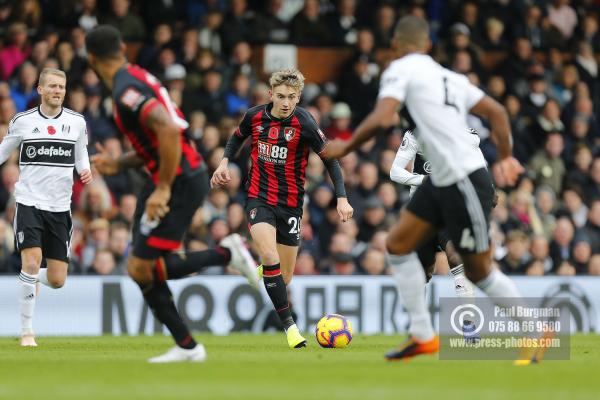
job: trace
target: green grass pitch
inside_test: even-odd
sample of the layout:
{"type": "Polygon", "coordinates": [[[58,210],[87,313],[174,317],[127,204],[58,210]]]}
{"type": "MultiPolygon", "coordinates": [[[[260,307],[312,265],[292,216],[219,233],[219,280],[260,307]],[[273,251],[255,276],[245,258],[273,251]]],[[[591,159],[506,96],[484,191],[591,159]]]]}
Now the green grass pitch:
{"type": "Polygon", "coordinates": [[[112,337],[38,338],[39,348],[20,348],[15,338],[0,338],[0,400],[70,400],[123,399],[132,400],[177,399],[233,399],[240,400],[263,399],[371,400],[390,399],[410,400],[495,399],[501,400],[526,399],[600,399],[600,335],[578,335],[572,338],[571,361],[549,361],[529,367],[513,367],[510,361],[441,361],[429,355],[406,362],[389,363],[383,360],[383,353],[403,338],[395,336],[356,336],[348,349],[321,349],[312,337],[307,349],[289,350],[282,335],[238,335],[225,336],[196,335],[205,344],[209,359],[203,364],[148,365],[145,360],[168,349],[171,344],[169,337],[112,337]]]}

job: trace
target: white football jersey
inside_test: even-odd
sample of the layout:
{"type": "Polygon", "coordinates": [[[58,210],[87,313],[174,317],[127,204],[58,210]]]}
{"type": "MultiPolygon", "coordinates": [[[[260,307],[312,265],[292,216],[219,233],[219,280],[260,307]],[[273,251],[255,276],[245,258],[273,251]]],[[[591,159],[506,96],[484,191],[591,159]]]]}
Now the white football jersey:
{"type": "Polygon", "coordinates": [[[12,119],[9,125],[7,134],[0,145],[0,164],[5,162],[13,150],[20,145],[19,163],[20,171],[20,176],[15,188],[15,197],[17,202],[29,206],[48,211],[59,212],[70,210],[73,181],[73,167],[79,172],[90,168],[87,150],[87,136],[86,123],[82,115],[65,108],[56,116],[51,118],[44,116],[38,107],[18,114],[12,119]]]}
{"type": "MultiPolygon", "coordinates": [[[[425,176],[432,174],[431,162],[424,159],[421,148],[412,131],[408,130],[404,134],[402,142],[397,152],[390,171],[390,177],[392,181],[405,185],[411,186],[409,195],[412,196],[417,187],[421,185],[425,176]],[[409,171],[405,168],[413,161],[412,171],[409,171]]],[[[462,135],[457,134],[471,146],[476,149],[479,157],[483,160],[484,164],[487,164],[483,155],[479,147],[480,141],[477,131],[470,129],[462,135]]]]}
{"type": "Polygon", "coordinates": [[[379,99],[390,97],[402,102],[407,108],[416,125],[416,136],[426,160],[431,163],[431,179],[434,186],[448,186],[457,182],[476,170],[487,166],[478,149],[474,148],[470,142],[464,139],[463,133],[468,131],[467,118],[470,109],[484,97],[484,92],[470,83],[466,77],[444,68],[427,55],[413,53],[393,61],[382,75],[379,99]]]}

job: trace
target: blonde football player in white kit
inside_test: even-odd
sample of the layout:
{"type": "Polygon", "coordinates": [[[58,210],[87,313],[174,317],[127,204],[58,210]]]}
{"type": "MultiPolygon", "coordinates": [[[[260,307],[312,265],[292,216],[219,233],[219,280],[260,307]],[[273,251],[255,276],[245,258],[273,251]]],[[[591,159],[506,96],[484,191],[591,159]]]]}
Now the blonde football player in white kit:
{"type": "MultiPolygon", "coordinates": [[[[426,160],[431,163],[431,175],[416,192],[406,208],[402,210],[399,221],[391,228],[386,244],[389,255],[388,259],[395,272],[396,282],[411,320],[408,339],[396,349],[387,353],[385,357],[391,360],[406,359],[422,354],[439,352],[439,340],[433,329],[429,313],[424,300],[425,276],[419,260],[415,252],[421,245],[434,236],[440,227],[445,227],[463,260],[467,277],[502,307],[514,306],[520,295],[513,282],[500,271],[492,267],[489,243],[489,215],[494,197],[494,189],[484,161],[473,147],[455,134],[468,130],[466,115],[472,113],[488,119],[498,152],[498,162],[492,167],[498,186],[513,185],[523,169],[512,155],[512,142],[509,122],[505,108],[469,82],[466,77],[445,69],[426,54],[430,50],[429,27],[425,20],[414,15],[401,18],[396,28],[394,42],[399,58],[392,62],[382,76],[380,90],[376,107],[355,130],[352,140],[348,142],[335,141],[329,143],[325,157],[338,158],[357,148],[383,128],[388,128],[396,122],[398,109],[405,104],[419,131],[418,140],[426,160]]],[[[525,348],[517,362],[519,366],[539,361],[544,349],[525,348]]]]}
{"type": "Polygon", "coordinates": [[[88,155],[86,124],[83,116],[62,106],[66,91],[66,76],[63,71],[47,68],[41,72],[37,89],[41,99],[40,106],[15,115],[9,125],[7,134],[0,145],[0,164],[4,163],[15,149],[20,146],[19,162],[20,177],[15,187],[16,208],[14,221],[15,243],[21,255],[22,268],[19,277],[19,296],[21,319],[21,346],[37,346],[32,323],[37,293],[36,289],[37,281],[51,288],[62,288],[67,275],[72,227],[70,208],[73,180],[73,168],[76,168],[83,183],[89,184],[92,180],[88,155]],[[42,257],[46,258],[47,268],[40,269],[42,257]]]}

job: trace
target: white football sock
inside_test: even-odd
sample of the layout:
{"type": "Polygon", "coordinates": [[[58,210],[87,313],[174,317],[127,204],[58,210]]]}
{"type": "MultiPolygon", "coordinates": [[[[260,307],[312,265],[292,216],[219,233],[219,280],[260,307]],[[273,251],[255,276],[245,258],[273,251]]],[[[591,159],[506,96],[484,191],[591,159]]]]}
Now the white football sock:
{"type": "MultiPolygon", "coordinates": [[[[490,297],[493,298],[494,303],[498,306],[511,309],[511,308],[520,306],[527,307],[521,295],[513,281],[501,271],[496,268],[493,268],[490,274],[485,278],[475,283],[476,285],[490,297]]],[[[514,317],[515,320],[523,322],[529,319],[525,317],[514,317]]],[[[524,335],[534,337],[538,335],[534,332],[530,332],[524,335]]]]}
{"type": "Polygon", "coordinates": [[[464,268],[463,264],[462,264],[450,269],[450,271],[454,279],[454,284],[455,290],[457,297],[464,298],[474,298],[474,288],[472,284],[466,277],[464,272],[464,268]]]}
{"type": "Polygon", "coordinates": [[[33,333],[32,323],[36,298],[36,284],[38,276],[37,274],[33,275],[27,273],[23,271],[20,272],[19,279],[21,288],[20,293],[20,309],[21,315],[22,335],[34,334],[33,333]]]}
{"type": "Polygon", "coordinates": [[[49,282],[47,276],[47,268],[40,268],[38,276],[38,281],[48,287],[53,288],[53,287],[49,282]]]}
{"type": "Polygon", "coordinates": [[[388,261],[393,270],[396,282],[400,295],[404,301],[404,305],[408,312],[410,319],[410,325],[409,332],[417,341],[427,341],[432,339],[435,335],[433,328],[429,311],[427,307],[425,295],[426,278],[423,268],[415,252],[405,256],[387,254],[388,261]]]}

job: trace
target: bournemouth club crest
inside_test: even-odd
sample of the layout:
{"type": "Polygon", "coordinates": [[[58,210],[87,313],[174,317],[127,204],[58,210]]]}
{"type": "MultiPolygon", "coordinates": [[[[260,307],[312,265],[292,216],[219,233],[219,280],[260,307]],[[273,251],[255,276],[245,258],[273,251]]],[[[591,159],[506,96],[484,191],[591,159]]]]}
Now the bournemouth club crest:
{"type": "Polygon", "coordinates": [[[257,212],[257,210],[258,209],[254,208],[250,211],[249,215],[250,217],[250,219],[254,220],[256,216],[257,212]]]}
{"type": "Polygon", "coordinates": [[[291,141],[294,137],[296,129],[291,127],[289,127],[284,129],[284,136],[287,142],[291,141]]]}

